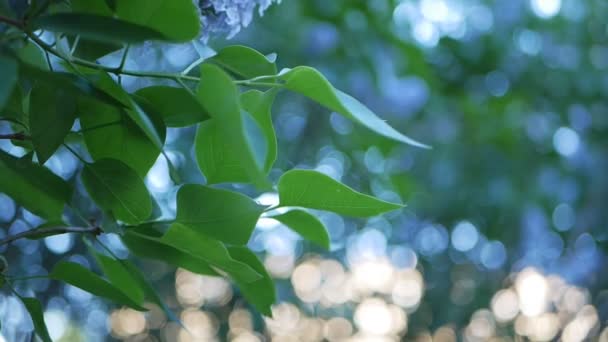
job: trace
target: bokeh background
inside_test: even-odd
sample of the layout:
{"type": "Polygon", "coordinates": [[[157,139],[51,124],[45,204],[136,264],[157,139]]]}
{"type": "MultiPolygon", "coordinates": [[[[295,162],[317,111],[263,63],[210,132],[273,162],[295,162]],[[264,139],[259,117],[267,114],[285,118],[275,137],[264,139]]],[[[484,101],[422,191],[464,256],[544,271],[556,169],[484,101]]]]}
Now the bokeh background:
{"type": "MultiPolygon", "coordinates": [[[[18,290],[38,296],[46,304],[45,317],[52,337],[60,341],[384,341],[494,341],[607,340],[608,301],[605,248],[608,237],[608,18],[608,3],[602,0],[364,0],[284,1],[230,40],[212,39],[207,43],[214,49],[235,43],[249,45],[265,53],[277,52],[279,66],[311,65],[322,71],[335,85],[360,99],[397,129],[434,148],[425,150],[387,141],[301,97],[284,93],[273,108],[280,149],[273,180],[290,167],[315,168],[357,189],[388,200],[402,201],[408,205],[404,210],[368,220],[354,220],[319,212],[331,235],[331,252],[320,251],[275,221],[261,219],[250,243],[275,279],[279,299],[272,320],[256,314],[227,280],[196,275],[154,262],[139,263],[186,327],[170,322],[157,307],[145,314],[111,305],[70,286],[39,279],[18,284],[18,290]]],[[[86,264],[85,248],[76,236],[64,235],[37,241],[24,240],[0,250],[10,261],[11,271],[33,275],[44,273],[63,256],[86,264]]],[[[178,70],[212,51],[200,43],[174,46],[145,46],[135,49],[128,62],[129,68],[178,70]]],[[[171,129],[168,133],[168,154],[186,182],[203,182],[192,155],[193,129],[171,129]]],[[[25,310],[16,298],[5,292],[0,295],[1,341],[16,341],[34,330],[25,310]]],[[[37,225],[40,220],[0,193],[0,235],[13,234],[37,225]]],[[[176,190],[169,177],[166,162],[161,156],[146,179],[167,218],[172,215],[176,190]]],[[[64,178],[76,180],[78,162],[63,150],[47,164],[64,178]]],[[[237,188],[265,203],[276,203],[276,194],[260,194],[248,187],[237,188]]],[[[103,239],[121,256],[129,255],[116,236],[106,235],[103,239]]],[[[123,83],[133,91],[150,81],[124,78],[123,83]]],[[[18,153],[18,148],[3,140],[0,148],[18,153]]],[[[74,200],[86,214],[95,215],[93,208],[74,200]]]]}

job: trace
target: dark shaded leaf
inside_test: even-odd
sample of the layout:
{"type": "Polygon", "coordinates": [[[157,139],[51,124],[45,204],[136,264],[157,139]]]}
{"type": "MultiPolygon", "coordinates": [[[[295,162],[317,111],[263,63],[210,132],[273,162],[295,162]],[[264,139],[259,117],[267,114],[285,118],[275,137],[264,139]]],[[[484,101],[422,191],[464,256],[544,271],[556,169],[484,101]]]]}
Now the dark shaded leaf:
{"type": "Polygon", "coordinates": [[[42,29],[49,31],[82,36],[91,40],[113,43],[138,43],[150,40],[169,40],[163,34],[151,28],[116,18],[92,14],[82,13],[57,13],[39,17],[32,23],[35,28],[42,29]]]}
{"type": "Polygon", "coordinates": [[[0,83],[0,110],[2,110],[6,104],[13,92],[14,87],[17,82],[18,78],[18,64],[14,58],[1,54],[0,55],[0,75],[2,75],[2,80],[0,83]]]}
{"type": "Polygon", "coordinates": [[[58,88],[46,83],[38,83],[32,90],[30,97],[29,123],[31,138],[39,163],[44,164],[54,153],[63,142],[73,125],[76,118],[76,101],[72,94],[61,88],[58,88]]]}
{"type": "Polygon", "coordinates": [[[134,170],[119,160],[111,159],[101,159],[91,164],[86,164],[82,172],[82,180],[84,185],[92,199],[104,210],[111,211],[116,218],[129,224],[136,224],[145,220],[151,215],[152,209],[152,204],[150,195],[143,181],[134,170]]]}
{"type": "Polygon", "coordinates": [[[63,211],[64,205],[69,202],[71,196],[72,190],[66,182],[46,168],[34,163],[30,160],[17,158],[0,150],[0,192],[4,192],[17,202],[25,207],[34,214],[49,219],[59,219],[63,211]]]}
{"type": "Polygon", "coordinates": [[[67,72],[51,72],[43,70],[27,63],[20,63],[20,70],[21,76],[25,77],[33,82],[35,81],[42,82],[48,85],[56,88],[60,88],[72,94],[74,98],[83,99],[89,98],[97,100],[110,106],[119,107],[125,106],[104,91],[99,89],[90,81],[82,76],[67,72]]]}

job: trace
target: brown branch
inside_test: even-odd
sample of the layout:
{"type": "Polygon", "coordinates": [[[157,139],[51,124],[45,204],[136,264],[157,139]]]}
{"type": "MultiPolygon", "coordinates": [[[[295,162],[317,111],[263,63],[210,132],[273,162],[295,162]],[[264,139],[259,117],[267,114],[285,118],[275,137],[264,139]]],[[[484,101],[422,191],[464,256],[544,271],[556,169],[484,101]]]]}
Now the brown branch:
{"type": "Polygon", "coordinates": [[[25,26],[23,22],[17,20],[4,16],[0,15],[0,22],[2,22],[12,26],[16,27],[20,29],[23,29],[25,26]]]}
{"type": "Polygon", "coordinates": [[[23,238],[29,238],[37,236],[50,236],[63,234],[68,233],[81,233],[86,234],[90,233],[96,236],[102,233],[101,227],[52,227],[46,228],[34,229],[22,232],[8,237],[0,241],[0,246],[11,243],[16,240],[23,238]]]}
{"type": "Polygon", "coordinates": [[[20,140],[22,140],[21,141],[30,139],[30,136],[27,135],[22,132],[16,132],[18,133],[4,134],[0,134],[0,139],[20,140]]]}

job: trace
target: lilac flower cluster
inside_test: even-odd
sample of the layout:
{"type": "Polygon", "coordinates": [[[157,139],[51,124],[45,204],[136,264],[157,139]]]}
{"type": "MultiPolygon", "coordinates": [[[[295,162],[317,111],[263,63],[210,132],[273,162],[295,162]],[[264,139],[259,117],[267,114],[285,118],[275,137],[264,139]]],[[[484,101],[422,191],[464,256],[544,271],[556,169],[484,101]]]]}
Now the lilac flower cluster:
{"type": "Polygon", "coordinates": [[[204,43],[212,36],[227,36],[227,38],[231,38],[239,32],[243,28],[248,26],[252,20],[256,7],[260,16],[262,16],[265,10],[274,2],[280,3],[281,0],[194,0],[201,12],[201,23],[202,25],[201,38],[204,43]]]}

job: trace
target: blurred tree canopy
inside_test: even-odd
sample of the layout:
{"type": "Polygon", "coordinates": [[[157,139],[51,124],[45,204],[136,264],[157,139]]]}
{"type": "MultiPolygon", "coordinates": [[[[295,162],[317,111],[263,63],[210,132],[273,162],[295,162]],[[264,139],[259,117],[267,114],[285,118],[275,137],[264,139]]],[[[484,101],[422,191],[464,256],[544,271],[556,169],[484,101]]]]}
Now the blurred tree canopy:
{"type": "Polygon", "coordinates": [[[608,5],[599,0],[523,0],[503,1],[463,0],[284,1],[278,6],[269,1],[169,1],[74,1],[34,1],[30,4],[1,0],[0,114],[0,222],[3,241],[36,230],[31,237],[0,246],[8,264],[0,304],[1,334],[8,341],[25,339],[36,334],[44,340],[279,341],[507,340],[608,340],[605,264],[608,186],[607,128],[608,5]],[[111,300],[99,300],[80,289],[111,300]],[[281,206],[309,208],[286,211],[281,206]]]}

